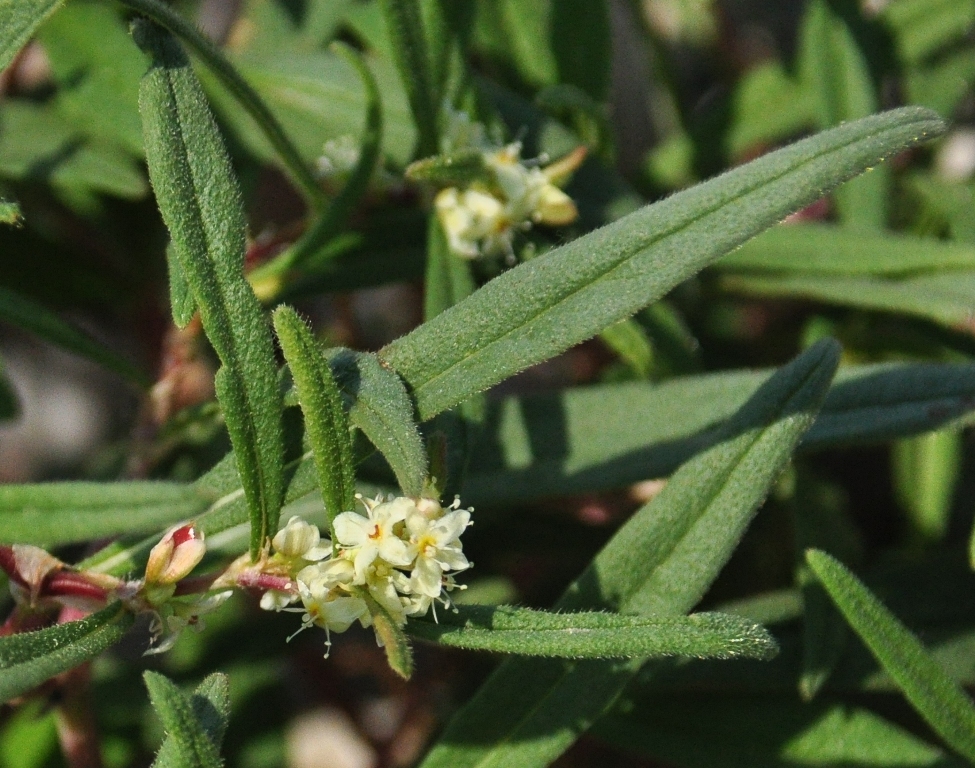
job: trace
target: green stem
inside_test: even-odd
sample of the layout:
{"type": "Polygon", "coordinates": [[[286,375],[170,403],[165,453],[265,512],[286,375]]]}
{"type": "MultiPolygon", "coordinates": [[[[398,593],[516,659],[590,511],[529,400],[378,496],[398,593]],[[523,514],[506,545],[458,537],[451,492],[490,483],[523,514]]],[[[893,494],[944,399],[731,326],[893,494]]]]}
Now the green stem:
{"type": "MultiPolygon", "coordinates": [[[[356,70],[363,84],[367,99],[366,116],[359,158],[344,187],[327,208],[292,247],[252,272],[249,278],[259,296],[265,301],[279,297],[288,273],[301,267],[303,263],[321,251],[324,245],[340,234],[343,226],[367,191],[380,157],[383,126],[381,101],[377,82],[362,58],[352,49],[340,43],[333,43],[331,50],[344,59],[356,70]]],[[[335,250],[333,258],[343,251],[335,250]]]]}
{"type": "Polygon", "coordinates": [[[417,156],[424,157],[435,155],[439,148],[438,132],[439,96],[435,93],[427,43],[419,7],[415,0],[381,0],[380,6],[386,20],[393,49],[393,57],[401,76],[418,132],[417,156]]]}
{"type": "Polygon", "coordinates": [[[216,46],[211,42],[192,24],[158,0],[117,0],[123,5],[151,19],[181,39],[211,70],[234,96],[260,127],[315,209],[321,209],[326,201],[324,193],[314,175],[280,125],[256,91],[246,82],[216,46]]]}

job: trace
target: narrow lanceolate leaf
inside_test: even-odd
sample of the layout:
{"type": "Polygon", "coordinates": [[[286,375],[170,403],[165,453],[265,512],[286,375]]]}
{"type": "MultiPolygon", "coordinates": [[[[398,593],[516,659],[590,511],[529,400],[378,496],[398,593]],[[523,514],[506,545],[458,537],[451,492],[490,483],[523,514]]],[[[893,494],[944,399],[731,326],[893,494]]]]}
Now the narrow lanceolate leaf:
{"type": "Polygon", "coordinates": [[[0,319],[22,328],[53,344],[98,363],[142,387],[146,387],[151,383],[146,373],[130,362],[45,307],[10,290],[0,287],[0,319]]]}
{"type": "Polygon", "coordinates": [[[355,352],[345,349],[325,351],[340,389],[350,400],[349,417],[352,424],[363,432],[389,463],[403,492],[411,496],[420,496],[427,475],[428,465],[425,447],[416,425],[413,404],[402,381],[396,373],[386,368],[375,355],[355,352]]]}
{"type": "Polygon", "coordinates": [[[317,470],[320,488],[330,526],[336,515],[354,508],[355,487],[353,446],[339,390],[327,361],[310,331],[294,310],[287,306],[281,306],[274,312],[274,326],[286,360],[289,365],[294,380],[317,470]]]}
{"type": "Polygon", "coordinates": [[[183,328],[189,323],[196,311],[196,302],[173,246],[172,241],[166,251],[171,311],[174,323],[178,328],[183,328]]]}
{"type": "MultiPolygon", "coordinates": [[[[491,405],[486,433],[474,451],[475,461],[467,475],[461,496],[474,505],[560,494],[622,487],[638,481],[667,475],[688,458],[720,438],[720,426],[772,375],[766,371],[736,371],[672,379],[661,384],[634,382],[571,388],[558,393],[507,398],[491,405]],[[653,419],[633,418],[640,413],[655,414],[653,419]]],[[[966,363],[846,366],[840,370],[816,422],[803,439],[801,447],[810,451],[838,444],[885,441],[901,436],[925,433],[975,410],[975,366],[966,363]]]]}
{"type": "Polygon", "coordinates": [[[776,643],[764,628],[741,618],[715,613],[704,613],[687,616],[634,616],[603,612],[553,613],[509,606],[458,606],[457,613],[447,611],[436,622],[413,620],[408,623],[407,632],[415,637],[457,647],[522,655],[567,658],[617,658],[681,656],[703,658],[772,658],[777,650],[776,643]]]}
{"type": "Polygon", "coordinates": [[[12,635],[0,639],[0,703],[4,703],[36,687],[51,677],[86,662],[117,642],[131,624],[132,619],[119,602],[114,604],[82,620],[58,625],[38,631],[12,635]]]}
{"type": "MultiPolygon", "coordinates": [[[[877,108],[877,98],[866,58],[850,28],[827,0],[815,0],[808,5],[800,33],[799,70],[803,85],[810,92],[819,128],[827,128],[872,114],[877,108]]],[[[880,168],[837,190],[835,201],[840,218],[844,223],[866,228],[883,229],[887,216],[886,209],[889,174],[886,168],[880,168]]]]}
{"type": "Polygon", "coordinates": [[[894,680],[914,707],[945,742],[968,760],[975,763],[975,705],[939,664],[932,659],[919,641],[853,574],[834,558],[819,550],[809,550],[806,555],[808,564],[852,627],[866,644],[885,670],[894,680]]]}
{"type": "MultiPolygon", "coordinates": [[[[190,697],[190,704],[194,715],[207,737],[219,751],[229,721],[230,711],[229,681],[225,674],[216,673],[205,678],[190,697]]],[[[170,734],[163,741],[152,768],[182,768],[181,753],[177,738],[170,734]]]]}
{"type": "Polygon", "coordinates": [[[63,0],[0,0],[0,70],[6,69],[20,49],[26,44],[44,20],[57,10],[63,0]]]}
{"type": "Polygon", "coordinates": [[[381,0],[380,4],[385,18],[393,48],[393,56],[409,101],[418,133],[417,154],[422,157],[433,155],[438,151],[437,131],[439,111],[439,97],[434,91],[434,82],[419,4],[408,0],[381,0]]]}
{"type": "Polygon", "coordinates": [[[907,275],[911,273],[946,269],[975,270],[975,245],[887,232],[880,234],[861,229],[827,224],[794,224],[774,227],[720,260],[716,266],[721,269],[794,273],[812,273],[851,276],[856,275],[907,275]]]}
{"type": "MultiPolygon", "coordinates": [[[[160,719],[167,734],[166,744],[171,743],[172,747],[165,747],[177,758],[175,764],[184,768],[221,768],[223,764],[218,749],[194,708],[191,698],[187,696],[169,679],[158,673],[147,671],[143,675],[152,705],[160,719]]],[[[160,758],[168,758],[161,751],[160,758]]]]}
{"type": "Polygon", "coordinates": [[[905,108],[852,122],[799,142],[641,210],[500,275],[464,301],[381,350],[381,356],[400,373],[412,389],[423,421],[525,368],[549,358],[648,305],[677,284],[791,212],[817,199],[840,183],[898,151],[941,134],[945,124],[930,110],[905,108]]]}
{"type": "MultiPolygon", "coordinates": [[[[724,439],[683,466],[653,501],[643,507],[623,526],[555,605],[559,611],[610,610],[649,616],[679,616],[692,610],[727,561],[759,504],[805,430],[812,424],[835,370],[839,348],[832,342],[816,345],[765,384],[726,427],[724,439]]],[[[546,766],[557,757],[614,702],[643,661],[512,659],[502,664],[448,726],[442,738],[423,763],[422,768],[489,768],[546,766]]]]}
{"type": "Polygon", "coordinates": [[[50,547],[127,534],[146,533],[195,516],[205,511],[213,500],[212,496],[191,485],[165,482],[133,481],[121,483],[68,482],[15,485],[0,485],[0,543],[16,543],[50,547]]]}
{"type": "Polygon", "coordinates": [[[403,678],[408,680],[412,675],[414,667],[412,649],[408,638],[403,630],[389,612],[372,598],[367,596],[366,599],[372,619],[374,629],[384,648],[390,667],[403,678]]]}
{"type": "Polygon", "coordinates": [[[136,29],[137,39],[153,59],[139,90],[149,173],[161,212],[171,234],[174,251],[199,309],[204,328],[223,365],[216,377],[217,394],[221,402],[251,514],[251,552],[254,557],[276,528],[282,498],[284,453],[281,423],[282,406],[270,329],[259,303],[244,276],[245,224],[239,190],[216,126],[198,82],[179,43],[160,28],[144,21],[136,29]]]}

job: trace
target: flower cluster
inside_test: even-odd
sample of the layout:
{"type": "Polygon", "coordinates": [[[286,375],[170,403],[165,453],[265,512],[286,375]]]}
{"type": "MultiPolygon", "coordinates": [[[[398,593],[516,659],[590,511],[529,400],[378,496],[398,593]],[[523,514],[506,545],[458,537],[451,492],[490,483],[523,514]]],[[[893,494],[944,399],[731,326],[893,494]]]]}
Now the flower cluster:
{"type": "Polygon", "coordinates": [[[459,509],[459,501],[444,509],[436,500],[398,497],[385,501],[382,497],[372,500],[360,497],[365,513],[343,512],[334,519],[335,543],[323,541],[317,528],[294,516],[272,540],[273,551],[261,566],[262,573],[286,578],[280,589],[267,589],[260,603],[266,610],[295,610],[303,613],[302,628],[318,626],[329,632],[343,632],[356,621],[366,628],[373,623],[373,616],[380,610],[399,626],[405,623],[407,617],[423,615],[438,601],[449,606],[448,592],[457,587],[452,575],[471,566],[462,550],[460,536],[470,523],[470,509],[459,509]],[[288,607],[300,600],[302,608],[288,607]]]}
{"type": "Polygon", "coordinates": [[[521,160],[522,143],[516,142],[501,146],[489,144],[482,126],[471,121],[466,113],[448,112],[448,124],[443,150],[448,153],[471,148],[480,150],[484,176],[463,189],[453,186],[440,190],[434,201],[434,206],[452,253],[466,259],[503,254],[513,259],[513,240],[516,233],[530,228],[534,224],[561,226],[571,223],[579,215],[575,204],[557,185],[566,181],[584,158],[584,151],[572,153],[564,160],[543,168],[521,160]]]}

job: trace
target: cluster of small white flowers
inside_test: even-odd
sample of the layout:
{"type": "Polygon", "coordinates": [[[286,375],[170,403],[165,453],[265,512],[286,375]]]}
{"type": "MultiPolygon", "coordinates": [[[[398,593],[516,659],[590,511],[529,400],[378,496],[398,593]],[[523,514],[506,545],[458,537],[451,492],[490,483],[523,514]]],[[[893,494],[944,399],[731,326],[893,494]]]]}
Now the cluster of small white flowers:
{"type": "Polygon", "coordinates": [[[544,168],[522,162],[520,141],[499,147],[489,144],[482,126],[474,122],[463,112],[449,112],[443,150],[448,153],[466,148],[480,150],[487,178],[473,183],[467,188],[448,187],[437,194],[434,206],[452,253],[467,259],[506,253],[513,260],[513,240],[516,232],[528,230],[533,224],[559,226],[571,223],[579,215],[575,203],[555,184],[573,170],[561,163],[544,168]]]}
{"type": "Polygon", "coordinates": [[[294,591],[266,591],[260,605],[267,610],[295,610],[303,613],[302,628],[318,626],[329,632],[343,632],[356,621],[366,628],[372,624],[371,604],[380,606],[399,626],[410,616],[424,615],[437,601],[449,605],[449,592],[457,587],[452,575],[471,566],[462,550],[460,536],[470,523],[470,510],[459,508],[459,500],[445,510],[436,500],[402,497],[370,500],[359,497],[365,513],[343,512],[334,519],[335,544],[322,540],[317,528],[294,516],[271,542],[275,553],[268,562],[278,572],[284,571],[295,581],[294,591]],[[302,608],[287,607],[300,600],[302,608]]]}

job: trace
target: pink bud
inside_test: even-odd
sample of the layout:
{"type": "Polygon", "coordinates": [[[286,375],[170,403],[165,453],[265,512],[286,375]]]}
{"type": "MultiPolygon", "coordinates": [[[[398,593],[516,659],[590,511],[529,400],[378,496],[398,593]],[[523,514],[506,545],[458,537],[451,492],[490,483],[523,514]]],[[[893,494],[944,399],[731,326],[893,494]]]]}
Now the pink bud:
{"type": "Polygon", "coordinates": [[[206,551],[203,533],[192,524],[184,524],[168,531],[157,545],[151,550],[146,568],[145,578],[146,584],[164,585],[173,584],[188,575],[202,559],[206,551]]]}

